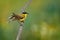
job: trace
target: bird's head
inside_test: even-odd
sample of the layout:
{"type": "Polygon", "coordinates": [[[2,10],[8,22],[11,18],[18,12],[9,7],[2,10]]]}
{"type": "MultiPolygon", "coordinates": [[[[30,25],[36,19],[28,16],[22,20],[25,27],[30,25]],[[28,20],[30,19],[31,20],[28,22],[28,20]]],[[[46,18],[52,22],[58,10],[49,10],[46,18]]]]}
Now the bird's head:
{"type": "Polygon", "coordinates": [[[22,12],[22,14],[29,14],[26,12],[22,12]]]}

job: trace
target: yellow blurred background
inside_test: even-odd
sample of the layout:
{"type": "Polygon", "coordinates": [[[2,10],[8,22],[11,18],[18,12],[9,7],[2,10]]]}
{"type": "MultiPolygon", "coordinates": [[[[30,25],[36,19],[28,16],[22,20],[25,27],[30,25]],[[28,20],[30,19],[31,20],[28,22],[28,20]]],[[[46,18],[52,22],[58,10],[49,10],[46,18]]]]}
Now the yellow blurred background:
{"type": "MultiPolygon", "coordinates": [[[[60,40],[60,0],[32,0],[31,4],[28,6],[26,10],[29,14],[29,15],[26,20],[24,24],[24,26],[22,36],[22,40],[60,40]]],[[[25,3],[29,1],[30,0],[0,0],[0,40],[15,40],[16,38],[17,33],[19,28],[19,23],[18,25],[17,21],[11,22],[12,23],[7,23],[8,19],[8,18],[13,12],[17,14],[19,14],[21,12],[21,8],[25,5],[25,3]]]]}

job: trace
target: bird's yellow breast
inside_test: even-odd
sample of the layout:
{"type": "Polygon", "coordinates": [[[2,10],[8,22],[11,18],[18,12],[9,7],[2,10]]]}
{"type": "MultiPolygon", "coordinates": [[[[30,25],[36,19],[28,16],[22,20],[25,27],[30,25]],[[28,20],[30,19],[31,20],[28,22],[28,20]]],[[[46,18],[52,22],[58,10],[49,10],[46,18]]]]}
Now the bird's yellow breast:
{"type": "Polygon", "coordinates": [[[26,19],[27,15],[28,14],[20,14],[20,16],[24,18],[20,19],[20,21],[24,21],[26,19]]]}

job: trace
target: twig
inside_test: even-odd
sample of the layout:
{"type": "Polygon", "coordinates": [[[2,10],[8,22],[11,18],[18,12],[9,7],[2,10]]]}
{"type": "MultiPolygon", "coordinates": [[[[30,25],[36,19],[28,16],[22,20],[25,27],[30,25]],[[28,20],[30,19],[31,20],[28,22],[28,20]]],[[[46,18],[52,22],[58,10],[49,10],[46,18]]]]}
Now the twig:
{"type": "Polygon", "coordinates": [[[21,40],[21,36],[23,28],[24,23],[22,21],[20,24],[19,22],[20,26],[20,29],[19,27],[18,33],[16,39],[17,40],[21,40]]]}
{"type": "Polygon", "coordinates": [[[29,5],[31,4],[32,0],[30,0],[21,8],[21,12],[24,12],[29,5]]]}

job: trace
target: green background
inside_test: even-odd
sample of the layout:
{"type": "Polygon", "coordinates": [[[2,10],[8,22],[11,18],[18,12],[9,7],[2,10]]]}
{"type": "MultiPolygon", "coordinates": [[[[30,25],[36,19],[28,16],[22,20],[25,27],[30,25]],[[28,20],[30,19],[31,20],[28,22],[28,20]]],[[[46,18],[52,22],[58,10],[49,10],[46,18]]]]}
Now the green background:
{"type": "MultiPolygon", "coordinates": [[[[25,11],[29,13],[29,14],[25,21],[22,35],[22,40],[60,40],[60,0],[32,0],[31,4],[29,5],[25,11]]],[[[30,0],[0,0],[0,40],[15,40],[16,38],[19,27],[19,23],[18,25],[17,21],[11,22],[12,23],[7,23],[8,19],[8,18],[14,11],[17,15],[18,14],[21,12],[21,8],[25,5],[25,3],[29,1],[30,0]]]]}

